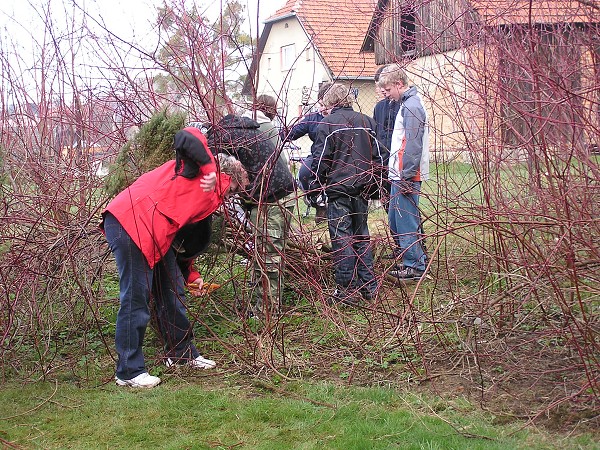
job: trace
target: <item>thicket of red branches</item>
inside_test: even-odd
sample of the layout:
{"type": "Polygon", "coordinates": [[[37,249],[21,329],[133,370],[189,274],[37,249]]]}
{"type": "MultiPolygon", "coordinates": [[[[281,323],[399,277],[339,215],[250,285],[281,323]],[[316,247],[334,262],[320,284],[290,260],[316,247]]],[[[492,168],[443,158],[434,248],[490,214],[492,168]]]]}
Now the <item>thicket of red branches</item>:
{"type": "MultiPolygon", "coordinates": [[[[433,112],[431,120],[436,171],[422,198],[429,260],[428,279],[414,285],[400,285],[385,275],[392,263],[382,257],[392,244],[384,215],[373,212],[371,227],[377,270],[382,286],[378,300],[364,308],[339,310],[325,305],[332,286],[330,261],[316,243],[315,230],[309,220],[295,224],[287,257],[288,299],[303,301],[288,308],[288,315],[255,329],[235,314],[234,302],[244,275],[231,247],[218,257],[203,259],[205,277],[225,284],[222,294],[196,301],[190,313],[207,331],[201,339],[214,343],[234,369],[259,374],[276,372],[286,377],[339,376],[334,365],[346,368],[344,380],[365,382],[458,380],[484,402],[524,395],[523,413],[528,416],[566,406],[596,416],[599,393],[600,269],[600,156],[593,154],[600,142],[600,44],[595,33],[572,33],[569,40],[547,48],[543,33],[524,33],[522,44],[505,51],[502,33],[480,31],[481,37],[460,63],[444,60],[444,73],[459,72],[464,89],[459,89],[433,70],[435,90],[422,90],[433,112]],[[446,115],[456,121],[457,147],[442,138],[446,115]],[[531,58],[535,46],[556,51],[552,58],[531,58]],[[481,64],[482,54],[494,54],[502,64],[481,64]],[[528,86],[528,97],[522,98],[522,85],[528,86]],[[574,81],[575,66],[583,74],[574,81]],[[545,398],[533,398],[541,389],[545,398]]],[[[0,372],[2,379],[42,379],[68,369],[84,379],[96,363],[111,377],[113,368],[97,361],[114,355],[111,333],[118,294],[107,290],[116,277],[110,253],[97,226],[106,199],[97,161],[110,161],[138,128],[158,110],[186,111],[190,120],[214,120],[239,105],[225,83],[226,51],[219,55],[206,42],[208,31],[181,10],[174,17],[183,39],[162,43],[168,55],[147,51],[108,33],[94,41],[80,33],[57,33],[48,13],[34,71],[26,71],[17,57],[18,47],[0,48],[1,79],[0,304],[0,372]],[[96,70],[86,79],[77,61],[84,38],[97,57],[96,70]],[[155,77],[160,69],[162,84],[155,77]]],[[[405,66],[413,79],[418,75],[413,62],[405,66]]],[[[223,28],[221,37],[235,39],[223,28]]],[[[300,199],[298,215],[305,211],[300,199]]]]}

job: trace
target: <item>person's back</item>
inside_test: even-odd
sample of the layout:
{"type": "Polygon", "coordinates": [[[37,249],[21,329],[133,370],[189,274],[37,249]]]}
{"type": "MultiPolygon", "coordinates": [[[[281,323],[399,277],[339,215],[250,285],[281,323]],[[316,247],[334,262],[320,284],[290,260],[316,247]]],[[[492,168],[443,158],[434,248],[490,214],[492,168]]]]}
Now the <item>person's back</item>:
{"type": "Polygon", "coordinates": [[[209,145],[217,152],[224,152],[235,156],[242,164],[247,171],[250,184],[247,188],[245,194],[255,203],[262,201],[273,201],[278,200],[294,192],[294,179],[285,161],[280,158],[275,147],[270,139],[264,139],[260,131],[260,124],[254,120],[247,117],[232,115],[226,115],[213,129],[209,137],[209,145]]]}
{"type": "Polygon", "coordinates": [[[365,300],[371,300],[376,293],[377,285],[373,269],[372,253],[369,246],[368,211],[368,195],[372,185],[375,160],[381,165],[381,157],[375,135],[375,121],[371,118],[352,109],[353,98],[348,87],[341,84],[334,84],[323,97],[323,104],[332,111],[319,125],[316,139],[313,146],[315,152],[312,167],[315,177],[310,186],[313,191],[309,194],[314,198],[324,192],[327,199],[327,216],[334,261],[336,288],[331,301],[354,304],[358,302],[357,293],[365,300]]]}
{"type": "Polygon", "coordinates": [[[375,139],[374,129],[375,125],[374,120],[368,116],[354,110],[350,107],[336,107],[321,123],[318,129],[317,138],[314,145],[316,154],[313,163],[313,170],[326,187],[325,191],[329,199],[344,195],[353,196],[363,194],[366,189],[370,188],[372,183],[374,163],[382,164],[379,146],[375,139]]]}
{"type": "Polygon", "coordinates": [[[247,201],[248,219],[254,235],[253,269],[250,282],[246,285],[251,287],[247,293],[252,300],[248,312],[249,316],[269,318],[272,314],[277,315],[280,310],[282,289],[284,285],[285,262],[284,255],[295,200],[291,194],[295,191],[294,179],[286,163],[270,140],[260,134],[260,126],[255,120],[245,117],[230,115],[223,118],[213,130],[208,140],[215,151],[228,153],[236,157],[246,169],[250,183],[243,194],[247,201]]]}

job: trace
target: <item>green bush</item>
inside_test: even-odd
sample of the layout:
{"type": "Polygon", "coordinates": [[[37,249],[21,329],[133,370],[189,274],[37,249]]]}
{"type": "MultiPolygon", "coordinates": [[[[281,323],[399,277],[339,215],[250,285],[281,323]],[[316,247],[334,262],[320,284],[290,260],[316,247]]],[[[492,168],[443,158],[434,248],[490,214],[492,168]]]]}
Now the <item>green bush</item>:
{"type": "Polygon", "coordinates": [[[136,136],[122,147],[116,161],[111,167],[109,175],[106,180],[105,189],[108,195],[114,196],[128,186],[141,175],[159,166],[170,159],[174,159],[173,140],[176,133],[183,128],[187,117],[181,113],[168,114],[165,110],[155,114],[147,123],[142,126],[136,136]]]}

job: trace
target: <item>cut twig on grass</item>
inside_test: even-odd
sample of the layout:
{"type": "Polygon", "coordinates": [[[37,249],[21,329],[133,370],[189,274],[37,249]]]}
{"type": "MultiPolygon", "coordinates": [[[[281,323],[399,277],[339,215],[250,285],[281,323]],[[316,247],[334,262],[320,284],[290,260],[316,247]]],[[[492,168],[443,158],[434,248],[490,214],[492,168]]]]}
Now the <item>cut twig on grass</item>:
{"type": "Polygon", "coordinates": [[[0,437],[0,443],[2,443],[2,445],[11,448],[18,449],[25,448],[20,446],[19,446],[8,441],[0,437]]]}
{"type": "Polygon", "coordinates": [[[311,399],[307,397],[297,395],[262,381],[258,380],[251,383],[255,386],[271,392],[274,392],[283,396],[291,398],[296,400],[305,401],[310,403],[316,406],[321,406],[326,407],[332,409],[337,409],[337,406],[328,403],[316,401],[311,399]]]}
{"type": "Polygon", "coordinates": [[[58,388],[58,381],[55,381],[55,387],[53,392],[51,396],[46,399],[41,403],[36,406],[35,407],[21,413],[10,416],[0,418],[0,421],[4,421],[12,419],[17,417],[24,416],[33,412],[39,409],[44,405],[47,403],[49,403],[57,392],[58,388]]]}

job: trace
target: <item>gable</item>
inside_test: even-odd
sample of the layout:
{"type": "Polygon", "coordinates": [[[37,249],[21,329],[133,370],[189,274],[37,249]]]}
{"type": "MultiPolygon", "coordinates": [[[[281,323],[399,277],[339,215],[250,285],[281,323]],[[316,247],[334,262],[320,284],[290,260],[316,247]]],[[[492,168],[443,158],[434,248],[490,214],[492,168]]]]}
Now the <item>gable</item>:
{"type": "Polygon", "coordinates": [[[268,19],[267,23],[272,23],[295,15],[324,63],[328,68],[333,79],[343,79],[372,78],[377,68],[373,55],[360,53],[360,49],[376,4],[376,0],[329,0],[325,2],[321,0],[289,0],[284,6],[268,19]]]}

